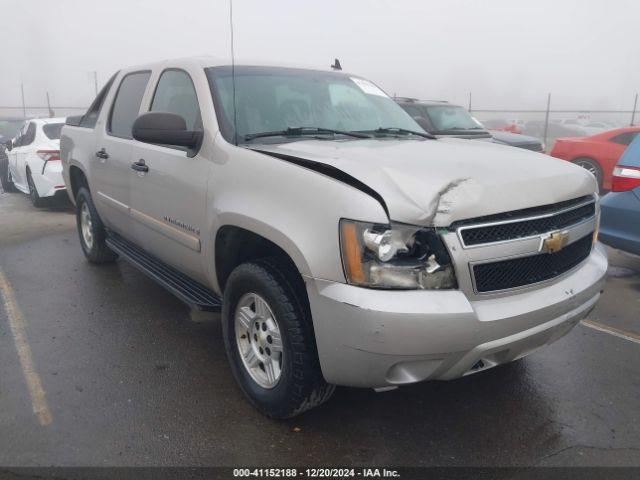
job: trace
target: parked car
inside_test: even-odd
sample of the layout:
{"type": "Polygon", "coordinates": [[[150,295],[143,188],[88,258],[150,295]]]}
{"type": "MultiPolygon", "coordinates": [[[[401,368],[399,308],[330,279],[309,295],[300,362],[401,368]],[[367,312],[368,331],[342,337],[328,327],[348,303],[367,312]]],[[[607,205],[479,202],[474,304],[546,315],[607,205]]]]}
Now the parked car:
{"type": "Polygon", "coordinates": [[[453,138],[437,139],[427,133],[373,82],[344,72],[223,64],[207,58],[168,61],[121,69],[103,89],[85,116],[69,119],[62,132],[61,151],[64,178],[76,210],[81,248],[90,263],[112,262],[118,254],[197,309],[222,310],[223,340],[233,375],[251,403],[272,418],[292,417],[327,400],[336,385],[387,389],[428,379],[453,379],[515,360],[563,336],[597,304],[608,263],[602,247],[593,245],[599,211],[594,178],[582,169],[534,152],[453,138]]]}
{"type": "Polygon", "coordinates": [[[490,119],[485,121],[484,120],[484,125],[491,130],[496,131],[503,131],[512,133],[517,134],[522,134],[524,129],[525,122],[523,120],[513,119],[490,119]]]}
{"type": "MultiPolygon", "coordinates": [[[[546,129],[547,139],[551,139],[553,140],[560,137],[576,137],[584,135],[582,131],[564,126],[558,123],[549,122],[546,129]]],[[[545,120],[532,120],[526,122],[524,128],[523,132],[527,135],[533,136],[539,138],[543,138],[545,133],[545,120]]]]}
{"type": "Polygon", "coordinates": [[[601,202],[601,210],[602,214],[600,232],[601,242],[611,246],[640,256],[640,134],[625,151],[613,171],[612,180],[612,192],[606,195],[601,202]]]}
{"type": "Polygon", "coordinates": [[[459,138],[489,140],[495,143],[503,144],[540,152],[544,150],[543,144],[536,138],[504,131],[488,131],[483,124],[471,115],[464,107],[441,101],[421,101],[416,99],[403,97],[395,97],[396,101],[424,130],[441,137],[446,136],[459,138]]]}
{"type": "Polygon", "coordinates": [[[6,144],[0,144],[0,185],[2,186],[2,190],[6,192],[12,188],[8,183],[8,159],[6,155],[6,144]]]}
{"type": "Polygon", "coordinates": [[[0,144],[4,145],[17,134],[24,122],[24,119],[20,118],[2,118],[0,121],[0,144]]]}
{"type": "Polygon", "coordinates": [[[594,122],[585,118],[570,118],[566,119],[552,119],[550,122],[570,128],[578,132],[582,136],[589,136],[598,134],[611,129],[611,126],[606,126],[606,124],[602,122],[594,122]]]}
{"type": "Polygon", "coordinates": [[[25,122],[17,137],[7,144],[8,169],[3,177],[3,187],[8,191],[17,190],[29,195],[34,206],[41,207],[45,205],[47,199],[57,196],[64,198],[66,189],[62,176],[62,170],[59,147],[61,130],[65,122],[65,118],[31,119],[25,122]]]}
{"type": "Polygon", "coordinates": [[[640,131],[640,126],[619,128],[588,137],[568,138],[558,138],[550,154],[555,157],[572,162],[586,169],[594,175],[601,189],[607,190],[611,189],[613,169],[624,152],[640,131]]]}

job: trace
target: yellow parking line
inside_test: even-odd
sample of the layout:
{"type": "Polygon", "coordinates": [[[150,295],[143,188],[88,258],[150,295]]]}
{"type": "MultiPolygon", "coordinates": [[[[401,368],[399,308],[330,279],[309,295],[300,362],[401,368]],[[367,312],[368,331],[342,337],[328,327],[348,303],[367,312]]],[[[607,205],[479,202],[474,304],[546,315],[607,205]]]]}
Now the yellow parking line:
{"type": "Polygon", "coordinates": [[[581,324],[589,328],[621,338],[635,343],[640,344],[640,335],[634,333],[608,326],[601,323],[590,320],[582,320],[581,324]]]}
{"type": "Polygon", "coordinates": [[[24,317],[15,297],[13,289],[11,285],[0,269],[0,296],[2,297],[5,309],[23,373],[30,395],[34,412],[38,418],[39,422],[43,427],[51,424],[53,419],[52,414],[47,404],[44,390],[39,376],[36,370],[31,350],[27,340],[26,327],[26,323],[24,317]]]}

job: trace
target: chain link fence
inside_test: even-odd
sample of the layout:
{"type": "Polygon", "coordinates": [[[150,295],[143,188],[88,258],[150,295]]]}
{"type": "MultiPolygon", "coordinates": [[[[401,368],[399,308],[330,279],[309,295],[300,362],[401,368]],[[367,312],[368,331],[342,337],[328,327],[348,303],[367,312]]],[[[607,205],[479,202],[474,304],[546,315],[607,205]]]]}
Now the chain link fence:
{"type": "MultiPolygon", "coordinates": [[[[478,109],[469,105],[469,111],[488,129],[504,130],[536,137],[542,141],[547,152],[551,150],[557,138],[589,136],[615,128],[623,127],[640,124],[640,114],[638,110],[638,95],[636,95],[632,107],[628,110],[559,110],[551,108],[551,95],[549,95],[546,109],[540,110],[510,109],[501,110],[493,109],[478,109]]],[[[82,115],[86,110],[87,106],[59,106],[43,105],[41,106],[0,106],[0,122],[4,119],[21,120],[25,118],[54,117],[64,117],[72,115],[82,115]]]]}

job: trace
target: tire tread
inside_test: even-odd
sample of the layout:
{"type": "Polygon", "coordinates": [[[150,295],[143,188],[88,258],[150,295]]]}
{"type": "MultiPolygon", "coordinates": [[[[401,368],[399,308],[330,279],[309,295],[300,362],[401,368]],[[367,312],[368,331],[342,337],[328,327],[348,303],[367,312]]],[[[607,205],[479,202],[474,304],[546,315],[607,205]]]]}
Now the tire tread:
{"type": "MultiPolygon", "coordinates": [[[[335,390],[335,386],[327,383],[321,373],[309,307],[303,282],[299,274],[289,262],[277,257],[269,257],[243,264],[236,268],[229,278],[225,292],[235,279],[247,274],[255,277],[274,293],[280,309],[285,314],[278,318],[281,329],[285,328],[291,344],[293,358],[292,363],[294,367],[291,377],[292,381],[290,392],[285,405],[276,405],[269,408],[255,400],[246,389],[235,370],[240,367],[233,365],[234,374],[249,401],[259,410],[271,418],[284,419],[294,417],[327,401],[335,390]]],[[[225,301],[223,322],[231,322],[229,302],[225,301]]]]}

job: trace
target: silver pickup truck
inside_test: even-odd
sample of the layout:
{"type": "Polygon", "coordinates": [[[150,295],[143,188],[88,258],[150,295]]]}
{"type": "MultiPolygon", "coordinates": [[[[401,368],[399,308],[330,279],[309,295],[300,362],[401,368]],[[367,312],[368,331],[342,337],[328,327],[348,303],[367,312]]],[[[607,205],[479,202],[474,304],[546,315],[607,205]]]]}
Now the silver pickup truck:
{"type": "Polygon", "coordinates": [[[61,135],[61,153],[65,181],[76,208],[80,242],[87,259],[94,264],[126,259],[194,308],[222,312],[224,342],[231,369],[245,395],[262,412],[277,419],[294,416],[327,400],[336,385],[384,389],[431,379],[453,379],[516,360],[563,336],[595,307],[603,288],[607,259],[597,240],[599,209],[596,181],[586,170],[541,154],[493,144],[431,137],[373,82],[344,72],[229,64],[206,58],[160,62],[121,70],[108,82],[85,115],[69,119],[61,135]]]}

